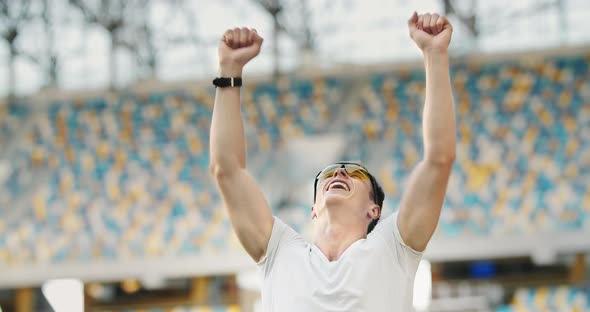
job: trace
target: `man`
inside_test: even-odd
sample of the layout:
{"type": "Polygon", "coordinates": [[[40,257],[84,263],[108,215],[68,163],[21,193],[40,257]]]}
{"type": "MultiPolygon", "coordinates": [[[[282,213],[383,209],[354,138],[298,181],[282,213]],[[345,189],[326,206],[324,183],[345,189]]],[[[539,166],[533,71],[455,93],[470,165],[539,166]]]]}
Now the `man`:
{"type": "Polygon", "coordinates": [[[453,28],[444,16],[414,13],[408,21],[410,35],[423,54],[426,73],[426,91],[423,121],[424,156],[413,172],[397,212],[375,224],[379,220],[384,194],[374,177],[361,165],[343,162],[332,165],[321,171],[316,178],[314,202],[311,215],[316,229],[312,244],[306,241],[291,228],[273,216],[271,210],[253,178],[248,173],[245,166],[245,148],[243,128],[240,111],[240,80],[230,78],[241,77],[243,66],[259,53],[263,41],[256,31],[247,28],[227,30],[219,46],[220,76],[230,79],[215,79],[217,87],[211,130],[210,166],[235,231],[244,248],[259,266],[262,277],[262,304],[265,311],[412,311],[413,281],[421,256],[437,225],[455,155],[455,134],[454,107],[451,92],[448,49],[453,28]]]}

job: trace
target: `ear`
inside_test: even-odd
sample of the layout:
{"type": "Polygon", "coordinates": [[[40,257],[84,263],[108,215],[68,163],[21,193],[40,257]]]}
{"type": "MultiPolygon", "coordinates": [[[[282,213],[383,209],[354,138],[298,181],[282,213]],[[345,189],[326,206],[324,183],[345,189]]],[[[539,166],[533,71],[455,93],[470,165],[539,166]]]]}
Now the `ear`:
{"type": "Polygon", "coordinates": [[[313,219],[317,218],[317,215],[315,211],[314,206],[312,206],[311,209],[311,219],[313,219]]]}
{"type": "Polygon", "coordinates": [[[370,207],[370,208],[367,213],[368,217],[373,220],[374,220],[380,217],[380,208],[378,205],[374,204],[373,203],[370,207]]]}

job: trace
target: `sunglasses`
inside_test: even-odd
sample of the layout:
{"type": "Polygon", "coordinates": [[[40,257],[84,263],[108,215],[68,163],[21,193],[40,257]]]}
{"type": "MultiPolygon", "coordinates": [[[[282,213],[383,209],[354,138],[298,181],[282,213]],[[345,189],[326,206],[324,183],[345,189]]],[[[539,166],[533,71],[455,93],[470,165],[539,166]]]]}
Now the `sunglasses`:
{"type": "Polygon", "coordinates": [[[318,173],[315,178],[314,185],[314,203],[316,198],[317,192],[317,188],[318,184],[322,184],[326,179],[332,178],[338,169],[344,169],[348,175],[352,178],[358,179],[362,181],[370,181],[373,191],[373,199],[376,204],[377,200],[376,182],[370,173],[364,167],[359,164],[352,162],[339,162],[328,166],[318,173]]]}

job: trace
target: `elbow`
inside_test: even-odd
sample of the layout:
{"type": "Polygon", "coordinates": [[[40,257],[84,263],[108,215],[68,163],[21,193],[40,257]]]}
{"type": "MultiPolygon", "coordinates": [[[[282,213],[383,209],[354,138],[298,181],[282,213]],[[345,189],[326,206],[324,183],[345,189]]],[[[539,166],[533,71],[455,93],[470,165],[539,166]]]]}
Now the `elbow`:
{"type": "Polygon", "coordinates": [[[214,179],[218,180],[231,175],[236,172],[240,169],[240,167],[237,161],[233,161],[229,159],[211,159],[209,165],[209,170],[210,174],[214,179]]]}
{"type": "Polygon", "coordinates": [[[439,166],[445,166],[452,167],[456,159],[456,153],[454,148],[450,150],[441,150],[439,151],[433,150],[427,153],[425,159],[428,163],[439,166]]]}
{"type": "Polygon", "coordinates": [[[210,162],[209,166],[209,170],[210,176],[216,179],[217,179],[223,175],[224,174],[224,170],[222,168],[218,163],[210,162]]]}

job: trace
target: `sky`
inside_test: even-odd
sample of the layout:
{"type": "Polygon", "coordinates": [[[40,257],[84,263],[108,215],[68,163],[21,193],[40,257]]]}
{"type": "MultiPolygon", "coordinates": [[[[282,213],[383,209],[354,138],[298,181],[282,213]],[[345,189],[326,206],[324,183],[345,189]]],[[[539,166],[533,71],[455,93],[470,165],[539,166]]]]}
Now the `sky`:
{"type": "MultiPolygon", "coordinates": [[[[310,21],[316,35],[315,67],[321,70],[344,64],[368,64],[391,63],[420,58],[420,53],[408,36],[407,20],[414,10],[419,13],[442,12],[442,0],[308,0],[311,14],[310,21]]],[[[273,62],[271,54],[273,44],[271,36],[272,21],[262,8],[251,0],[188,0],[189,6],[184,11],[171,7],[169,0],[155,0],[150,16],[154,27],[173,34],[194,33],[204,41],[201,45],[170,46],[163,53],[157,75],[163,81],[179,81],[209,79],[217,74],[217,42],[226,29],[243,26],[255,28],[265,39],[261,54],[245,67],[245,74],[262,74],[271,72],[273,62]]],[[[539,49],[590,44],[590,0],[564,0],[563,19],[555,8],[535,13],[529,9],[548,0],[530,0],[512,1],[506,0],[484,1],[463,0],[458,2],[463,9],[475,1],[484,34],[477,42],[471,40],[465,28],[458,21],[451,19],[455,27],[451,48],[452,53],[487,53],[539,49]]],[[[63,58],[60,76],[60,87],[67,90],[88,90],[105,88],[109,81],[108,73],[109,39],[100,27],[84,25],[80,14],[66,14],[66,0],[52,0],[54,14],[66,20],[59,28],[56,46],[63,58]]],[[[16,61],[17,94],[34,94],[43,83],[42,72],[31,62],[21,58],[16,61]]],[[[127,51],[118,51],[117,56],[117,84],[123,87],[129,85],[138,78],[133,59],[127,51]]],[[[282,53],[281,68],[285,71],[293,70],[301,63],[301,56],[294,42],[285,36],[278,41],[282,53]]],[[[39,50],[43,41],[43,25],[37,24],[24,29],[18,45],[28,50],[39,50]]],[[[7,46],[3,43],[0,47],[0,96],[7,93],[7,46]]],[[[289,14],[290,25],[298,25],[297,14],[289,14]]]]}

